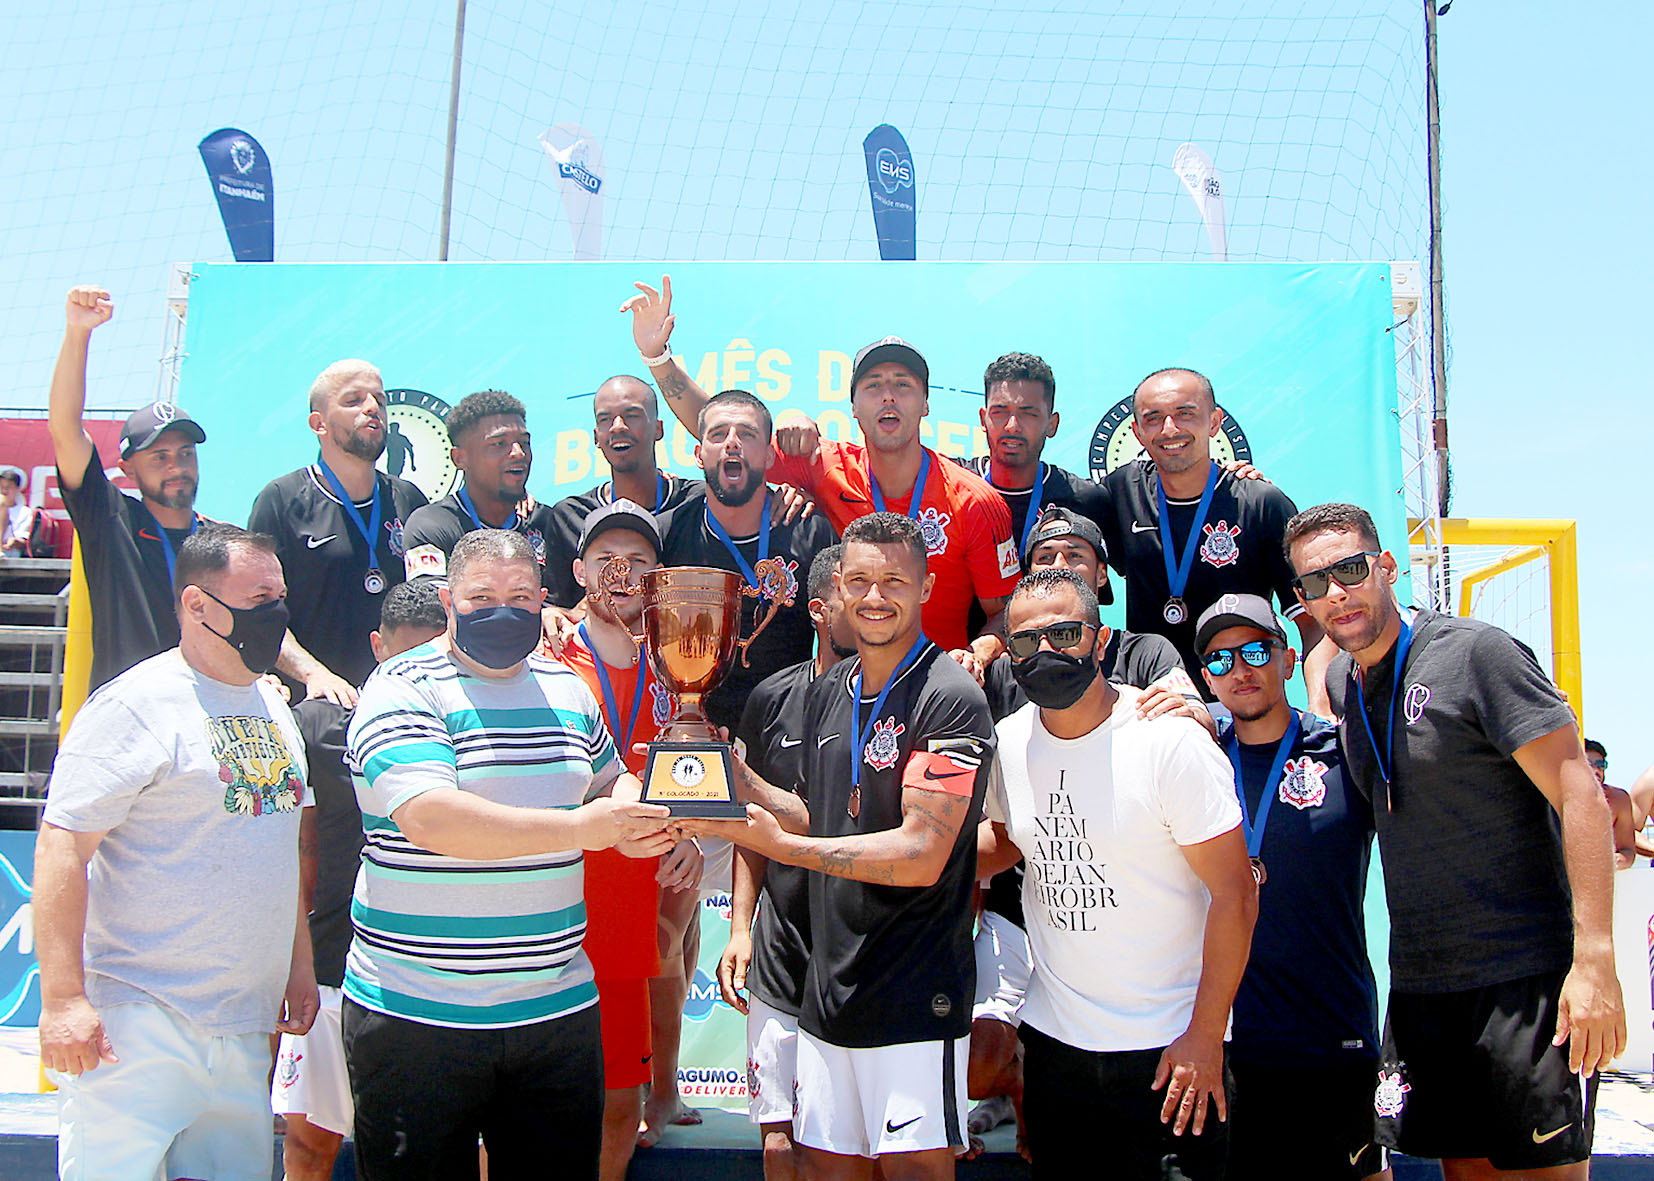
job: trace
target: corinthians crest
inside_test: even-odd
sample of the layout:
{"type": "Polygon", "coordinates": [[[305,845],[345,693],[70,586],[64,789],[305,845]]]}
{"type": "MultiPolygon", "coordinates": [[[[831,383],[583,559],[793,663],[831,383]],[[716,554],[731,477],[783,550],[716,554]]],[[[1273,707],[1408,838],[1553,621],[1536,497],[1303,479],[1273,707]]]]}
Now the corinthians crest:
{"type": "Polygon", "coordinates": [[[1392,1118],[1400,1114],[1405,1104],[1405,1095],[1412,1088],[1403,1080],[1401,1071],[1398,1069],[1393,1073],[1381,1070],[1379,1074],[1374,1103],[1376,1114],[1382,1118],[1392,1118]]]}
{"type": "Polygon", "coordinates": [[[1326,765],[1306,755],[1299,759],[1286,761],[1278,794],[1281,801],[1301,810],[1319,806],[1325,802],[1327,790],[1324,777],[1328,769],[1326,765]]]}
{"type": "Polygon", "coordinates": [[[917,518],[925,543],[928,555],[936,555],[945,553],[948,543],[946,528],[951,522],[951,515],[942,513],[933,507],[924,509],[917,518]]]}
{"type": "Polygon", "coordinates": [[[1241,533],[1240,525],[1229,526],[1225,521],[1220,520],[1215,526],[1209,524],[1204,526],[1205,539],[1201,544],[1198,552],[1201,559],[1216,569],[1230,565],[1239,560],[1240,552],[1236,539],[1241,533]]]}
{"type": "Polygon", "coordinates": [[[875,724],[872,734],[864,752],[865,759],[869,766],[878,771],[888,770],[895,765],[899,757],[898,737],[904,732],[905,726],[898,724],[893,716],[875,724]]]}

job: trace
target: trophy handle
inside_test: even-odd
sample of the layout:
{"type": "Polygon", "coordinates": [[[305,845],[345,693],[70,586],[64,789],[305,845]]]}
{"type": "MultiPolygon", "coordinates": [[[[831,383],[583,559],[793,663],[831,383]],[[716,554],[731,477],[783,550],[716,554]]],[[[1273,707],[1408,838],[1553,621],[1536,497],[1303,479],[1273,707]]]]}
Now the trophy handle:
{"type": "MultiPolygon", "coordinates": [[[[630,560],[622,556],[616,556],[607,560],[599,571],[597,579],[587,588],[588,598],[594,601],[618,621],[619,617],[612,600],[613,595],[629,595],[641,594],[643,590],[641,582],[629,582],[631,570],[630,560]]],[[[643,636],[631,634],[627,629],[627,635],[635,650],[635,658],[641,658],[643,636]]]]}
{"type": "Polygon", "coordinates": [[[739,641],[737,645],[744,667],[750,667],[748,649],[768,625],[783,606],[791,606],[796,599],[789,592],[790,576],[782,558],[767,558],[758,562],[753,570],[759,582],[756,588],[742,581],[741,592],[745,597],[762,597],[769,603],[759,616],[752,635],[739,641]]]}

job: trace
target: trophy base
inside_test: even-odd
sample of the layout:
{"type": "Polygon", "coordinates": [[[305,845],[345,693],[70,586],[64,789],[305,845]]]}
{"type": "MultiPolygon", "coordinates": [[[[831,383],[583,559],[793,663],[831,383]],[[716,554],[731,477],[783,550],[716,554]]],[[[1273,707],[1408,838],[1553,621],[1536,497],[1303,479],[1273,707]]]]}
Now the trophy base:
{"type": "Polygon", "coordinates": [[[649,744],[644,774],[641,802],[666,805],[673,816],[709,819],[745,819],[746,807],[735,799],[731,746],[725,742],[702,742],[657,742],[649,744]]]}

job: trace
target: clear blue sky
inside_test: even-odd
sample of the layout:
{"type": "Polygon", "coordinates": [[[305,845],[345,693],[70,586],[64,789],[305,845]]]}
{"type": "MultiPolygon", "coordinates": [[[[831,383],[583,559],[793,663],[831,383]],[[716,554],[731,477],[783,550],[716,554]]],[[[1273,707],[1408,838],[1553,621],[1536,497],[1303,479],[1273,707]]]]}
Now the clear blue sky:
{"type": "MultiPolygon", "coordinates": [[[[609,165],[607,258],[873,258],[859,138],[880,120],[902,126],[919,157],[922,257],[1203,258],[1201,228],[1166,165],[1178,141],[1207,144],[1224,175],[1233,257],[1298,260],[1420,256],[1423,248],[1422,8],[1408,0],[1352,0],[1293,8],[1268,0],[1100,3],[978,6],[887,0],[815,7],[730,0],[622,0],[596,9],[574,0],[470,3],[453,257],[550,260],[569,256],[558,196],[534,137],[553,122],[580,119],[601,132],[609,165]]],[[[256,0],[217,10],[183,0],[63,0],[46,8],[0,10],[0,40],[10,51],[0,90],[0,405],[40,405],[56,344],[63,290],[91,278],[115,288],[121,308],[94,353],[92,405],[131,407],[153,390],[167,261],[229,258],[194,143],[225,123],[256,133],[276,163],[278,260],[434,258],[453,2],[256,0]]],[[[1623,0],[1577,8],[1528,0],[1458,0],[1440,23],[1455,512],[1461,515],[1571,517],[1579,519],[1588,728],[1609,745],[1616,780],[1654,760],[1640,715],[1639,640],[1614,626],[1652,569],[1635,525],[1641,445],[1654,425],[1645,368],[1627,359],[1646,329],[1651,248],[1642,203],[1651,185],[1644,55],[1654,29],[1646,4],[1623,0]]]]}

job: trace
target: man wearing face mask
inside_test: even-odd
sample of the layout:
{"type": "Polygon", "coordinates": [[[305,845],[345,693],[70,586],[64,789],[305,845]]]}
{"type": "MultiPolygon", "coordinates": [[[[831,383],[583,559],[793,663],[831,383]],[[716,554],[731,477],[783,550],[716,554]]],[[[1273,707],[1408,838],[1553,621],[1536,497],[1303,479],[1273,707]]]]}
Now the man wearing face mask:
{"type": "Polygon", "coordinates": [[[279,692],[259,678],[273,667],[286,627],[285,584],[271,538],[209,524],[180,545],[176,568],[179,647],[143,661],[98,689],[76,716],[59,752],[37,842],[33,904],[42,996],[40,1033],[42,1066],[60,1073],[59,1167],[62,1176],[268,1178],[271,1147],[268,1084],[271,1030],[304,1034],[316,1015],[318,1001],[308,931],[299,897],[299,809],[309,805],[303,741],[279,692]]]}
{"type": "Polygon", "coordinates": [[[1141,718],[1133,707],[1140,691],[1108,682],[1098,668],[1099,613],[1093,591],[1071,571],[1049,570],[1028,574],[1014,592],[1008,610],[1008,644],[1018,681],[1032,704],[998,725],[1000,761],[988,798],[989,832],[979,842],[979,873],[1027,857],[1023,903],[1034,970],[1020,1014],[1027,1142],[1036,1176],[1067,1177],[1095,1167],[1100,1144],[1108,1156],[1109,1175],[1135,1181],[1223,1177],[1229,1096],[1224,1047],[1229,1011],[1244,968],[1257,902],[1228,766],[1207,733],[1185,717],[1141,718]]]}
{"type": "Polygon", "coordinates": [[[585,930],[581,851],[617,847],[630,856],[654,857],[671,849],[666,808],[637,802],[642,786],[623,767],[594,695],[570,669],[537,655],[544,589],[530,542],[514,531],[479,530],[460,539],[448,560],[448,586],[439,590],[448,618],[447,633],[384,664],[366,685],[347,736],[367,838],[353,904],[354,938],[347,956],[342,1017],[359,1164],[366,1177],[475,1176],[479,1134],[498,1176],[543,1170],[549,1142],[571,1175],[596,1175],[600,1149],[604,1092],[594,972],[580,945],[585,930]]]}

